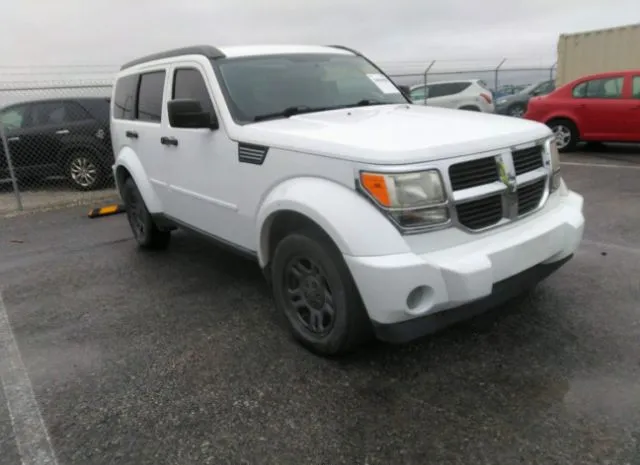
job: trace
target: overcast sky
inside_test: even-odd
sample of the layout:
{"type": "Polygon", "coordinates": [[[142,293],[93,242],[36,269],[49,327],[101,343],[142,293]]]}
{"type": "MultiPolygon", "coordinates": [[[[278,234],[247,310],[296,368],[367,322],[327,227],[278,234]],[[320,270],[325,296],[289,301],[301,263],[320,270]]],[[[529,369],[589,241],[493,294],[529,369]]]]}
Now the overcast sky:
{"type": "Polygon", "coordinates": [[[508,56],[513,63],[527,60],[535,64],[554,62],[558,34],[626,24],[640,20],[640,0],[234,0],[4,0],[7,4],[0,18],[0,66],[6,73],[16,66],[75,65],[116,65],[140,55],[174,47],[200,43],[223,45],[254,43],[338,43],[355,47],[381,63],[447,60],[486,63],[508,56]]]}

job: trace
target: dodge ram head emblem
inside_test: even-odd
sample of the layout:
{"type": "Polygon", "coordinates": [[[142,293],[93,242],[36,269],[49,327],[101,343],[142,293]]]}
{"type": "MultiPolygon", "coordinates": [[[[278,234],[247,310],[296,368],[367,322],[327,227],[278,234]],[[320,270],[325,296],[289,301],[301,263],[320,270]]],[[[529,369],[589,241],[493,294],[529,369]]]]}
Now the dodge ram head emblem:
{"type": "Polygon", "coordinates": [[[504,161],[500,156],[496,160],[497,166],[498,164],[499,177],[501,181],[507,188],[508,194],[514,194],[517,192],[517,188],[516,177],[514,173],[508,171],[507,167],[504,161]]]}

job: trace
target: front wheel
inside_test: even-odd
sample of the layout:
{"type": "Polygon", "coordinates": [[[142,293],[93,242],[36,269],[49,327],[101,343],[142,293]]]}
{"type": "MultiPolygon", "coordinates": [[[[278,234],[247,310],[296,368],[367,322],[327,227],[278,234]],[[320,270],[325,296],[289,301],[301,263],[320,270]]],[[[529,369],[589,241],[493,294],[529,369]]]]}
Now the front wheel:
{"type": "Polygon", "coordinates": [[[127,217],[135,239],[140,247],[146,249],[164,249],[168,247],[171,235],[170,231],[163,231],[158,229],[146,207],[143,199],[135,183],[132,178],[128,178],[124,183],[123,188],[123,196],[127,217]]]}
{"type": "Polygon", "coordinates": [[[510,106],[507,111],[507,115],[514,117],[521,118],[523,117],[526,112],[526,108],[521,104],[515,104],[511,106],[510,106]]]}
{"type": "Polygon", "coordinates": [[[352,277],[340,252],[331,241],[322,234],[314,230],[307,230],[292,233],[284,238],[276,247],[271,268],[271,280],[276,306],[284,314],[294,338],[314,353],[327,356],[342,354],[350,351],[366,341],[372,334],[370,322],[352,277]]]}

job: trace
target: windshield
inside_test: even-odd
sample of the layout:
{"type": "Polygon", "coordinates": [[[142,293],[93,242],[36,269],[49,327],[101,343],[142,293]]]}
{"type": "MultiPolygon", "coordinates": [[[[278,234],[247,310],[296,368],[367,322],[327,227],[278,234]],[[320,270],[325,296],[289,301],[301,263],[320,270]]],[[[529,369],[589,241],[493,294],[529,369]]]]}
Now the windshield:
{"type": "Polygon", "coordinates": [[[535,89],[544,84],[545,84],[546,81],[541,81],[543,82],[537,82],[529,85],[519,92],[521,94],[531,94],[535,89]]]}
{"type": "Polygon", "coordinates": [[[228,107],[234,119],[240,124],[274,118],[284,118],[300,113],[363,105],[407,103],[397,87],[366,60],[359,56],[330,54],[289,54],[242,58],[233,58],[216,60],[214,65],[220,80],[228,107]]]}

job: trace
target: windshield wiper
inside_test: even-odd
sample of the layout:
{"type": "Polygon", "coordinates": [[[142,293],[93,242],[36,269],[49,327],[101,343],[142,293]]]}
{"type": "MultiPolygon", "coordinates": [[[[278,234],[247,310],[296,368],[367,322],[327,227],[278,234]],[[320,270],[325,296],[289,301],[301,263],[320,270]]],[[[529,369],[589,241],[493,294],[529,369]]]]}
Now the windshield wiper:
{"type": "Polygon", "coordinates": [[[262,121],[277,118],[288,118],[295,115],[308,113],[357,107],[375,105],[382,105],[387,103],[372,99],[363,99],[356,103],[352,104],[341,105],[321,107],[297,106],[290,106],[281,111],[267,114],[258,115],[253,118],[253,121],[262,121]]]}
{"type": "Polygon", "coordinates": [[[363,99],[355,104],[349,106],[354,107],[367,106],[376,105],[382,105],[386,103],[378,100],[372,99],[363,99]]]}
{"type": "Polygon", "coordinates": [[[258,115],[254,117],[253,121],[261,121],[269,119],[284,117],[285,118],[300,114],[316,112],[324,111],[328,109],[328,107],[320,107],[298,106],[292,106],[288,107],[281,111],[267,114],[258,115]]]}

